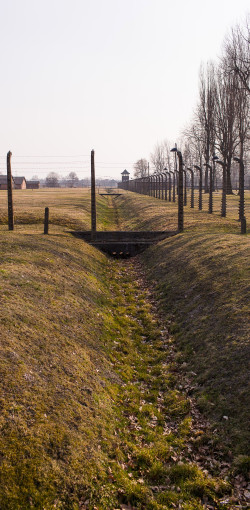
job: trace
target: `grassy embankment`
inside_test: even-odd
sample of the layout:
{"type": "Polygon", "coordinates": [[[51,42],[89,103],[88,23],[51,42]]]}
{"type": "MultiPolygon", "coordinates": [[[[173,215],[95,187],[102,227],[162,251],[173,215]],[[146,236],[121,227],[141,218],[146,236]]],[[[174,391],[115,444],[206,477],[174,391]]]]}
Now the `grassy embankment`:
{"type": "MultiPolygon", "coordinates": [[[[146,299],[137,284],[135,275],[129,273],[121,262],[111,261],[94,249],[71,237],[63,228],[89,228],[89,201],[80,194],[72,192],[70,200],[66,191],[51,194],[55,205],[51,215],[55,222],[51,229],[51,235],[45,238],[40,232],[42,216],[39,200],[46,198],[41,206],[49,205],[46,193],[42,191],[34,193],[34,204],[37,208],[32,224],[20,224],[28,220],[22,214],[22,194],[18,195],[20,211],[16,205],[18,227],[14,233],[7,232],[6,226],[1,226],[2,362],[2,374],[1,425],[2,429],[0,507],[4,509],[43,508],[47,510],[54,508],[88,508],[111,509],[130,503],[137,508],[167,509],[180,506],[184,509],[202,509],[205,501],[215,508],[233,508],[231,503],[223,504],[221,500],[224,493],[230,490],[220,473],[219,452],[215,462],[210,462],[210,475],[195,461],[201,447],[213,449],[210,436],[207,440],[197,424],[195,429],[191,422],[190,399],[180,391],[178,378],[174,375],[172,354],[167,332],[161,331],[146,299]]],[[[104,221],[100,228],[114,228],[113,210],[104,206],[101,198],[97,205],[104,221]]],[[[165,287],[160,290],[162,301],[166,302],[165,287]]],[[[131,198],[130,206],[136,210],[138,202],[131,198]]],[[[165,249],[170,240],[161,243],[159,250],[165,249]]],[[[156,269],[152,266],[151,278],[155,279],[156,269]]],[[[27,200],[31,196],[27,193],[24,205],[27,213],[27,200]]],[[[137,228],[141,226],[139,208],[137,228]]],[[[183,235],[174,240],[183,242],[183,235]]]]}
{"type": "MultiPolygon", "coordinates": [[[[131,230],[177,230],[177,203],[165,201],[142,195],[125,192],[125,197],[120,201],[119,212],[122,217],[124,228],[131,230]]],[[[203,193],[203,210],[198,212],[198,193],[195,191],[195,209],[190,209],[190,193],[188,193],[187,204],[184,208],[184,223],[185,233],[229,233],[236,234],[240,232],[240,224],[237,220],[238,216],[238,210],[239,198],[236,194],[227,197],[227,217],[223,219],[220,215],[221,209],[221,193],[217,192],[214,193],[213,206],[214,214],[208,214],[208,195],[203,193]]],[[[247,221],[248,233],[250,226],[250,191],[245,192],[245,213],[247,221]]]]}
{"type": "MultiPolygon", "coordinates": [[[[171,329],[174,334],[183,361],[188,363],[187,369],[196,373],[192,378],[195,384],[201,410],[215,420],[217,426],[224,430],[224,439],[236,453],[240,454],[248,452],[249,440],[249,270],[249,236],[240,236],[240,226],[237,220],[238,196],[227,197],[228,207],[228,218],[220,218],[220,195],[215,200],[215,213],[210,215],[206,212],[192,211],[189,207],[185,208],[185,232],[175,238],[163,241],[143,254],[142,258],[148,282],[153,283],[158,301],[167,319],[171,319],[171,329]]],[[[127,213],[128,226],[136,221],[136,226],[142,229],[148,228],[160,230],[176,228],[176,205],[141,196],[134,198],[134,194],[127,194],[122,206],[127,213]]],[[[246,192],[246,214],[248,225],[250,221],[250,193],[246,192]]],[[[204,206],[207,207],[207,197],[203,196],[204,206]]]]}

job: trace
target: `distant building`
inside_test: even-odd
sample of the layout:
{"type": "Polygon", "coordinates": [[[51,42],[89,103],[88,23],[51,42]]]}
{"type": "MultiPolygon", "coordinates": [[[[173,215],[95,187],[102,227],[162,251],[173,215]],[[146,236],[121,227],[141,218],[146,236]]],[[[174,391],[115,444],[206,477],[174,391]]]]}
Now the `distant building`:
{"type": "Polygon", "coordinates": [[[40,187],[40,181],[30,180],[32,181],[26,181],[26,188],[29,189],[39,189],[40,187]]]}
{"type": "MultiPolygon", "coordinates": [[[[0,190],[7,190],[7,175],[0,175],[0,190]]],[[[14,189],[14,185],[13,176],[12,178],[12,185],[14,189]]]]}
{"type": "Polygon", "coordinates": [[[26,189],[26,181],[25,177],[21,176],[23,177],[13,177],[14,183],[14,188],[17,189],[26,189]]]}
{"type": "Polygon", "coordinates": [[[122,182],[127,181],[129,180],[129,176],[130,174],[126,169],[121,173],[122,177],[122,182]]]}

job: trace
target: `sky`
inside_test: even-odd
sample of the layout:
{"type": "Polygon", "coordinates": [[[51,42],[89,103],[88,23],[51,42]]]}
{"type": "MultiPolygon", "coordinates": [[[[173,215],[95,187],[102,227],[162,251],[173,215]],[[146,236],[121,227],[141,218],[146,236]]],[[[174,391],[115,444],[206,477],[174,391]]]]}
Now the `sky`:
{"type": "Polygon", "coordinates": [[[64,176],[74,170],[80,178],[90,177],[90,151],[95,149],[96,176],[118,178],[125,168],[133,174],[133,164],[140,158],[148,159],[156,144],[167,138],[173,145],[180,136],[183,129],[190,121],[198,99],[199,68],[201,64],[211,60],[217,61],[221,54],[224,37],[236,23],[243,23],[250,10],[248,0],[157,0],[0,0],[0,15],[1,19],[0,38],[1,91],[0,98],[0,172],[6,173],[6,153],[12,151],[12,169],[14,175],[25,175],[27,179],[35,175],[44,178],[52,170],[64,176]]]}

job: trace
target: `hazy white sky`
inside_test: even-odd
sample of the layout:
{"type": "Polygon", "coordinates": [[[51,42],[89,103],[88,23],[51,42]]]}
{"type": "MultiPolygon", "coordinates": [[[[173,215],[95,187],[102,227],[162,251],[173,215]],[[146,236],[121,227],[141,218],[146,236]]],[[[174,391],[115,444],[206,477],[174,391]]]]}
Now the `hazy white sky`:
{"type": "Polygon", "coordinates": [[[220,57],[223,38],[235,23],[244,21],[249,5],[248,0],[171,0],[0,0],[1,27],[0,32],[1,91],[0,98],[0,172],[5,173],[6,154],[10,149],[13,154],[13,174],[29,177],[37,173],[42,178],[52,169],[65,175],[75,169],[80,178],[88,176],[91,148],[96,150],[96,172],[98,176],[111,176],[118,179],[124,167],[132,171],[133,162],[142,157],[148,158],[157,142],[167,138],[174,143],[190,119],[197,100],[199,67],[202,62],[220,57]]]}

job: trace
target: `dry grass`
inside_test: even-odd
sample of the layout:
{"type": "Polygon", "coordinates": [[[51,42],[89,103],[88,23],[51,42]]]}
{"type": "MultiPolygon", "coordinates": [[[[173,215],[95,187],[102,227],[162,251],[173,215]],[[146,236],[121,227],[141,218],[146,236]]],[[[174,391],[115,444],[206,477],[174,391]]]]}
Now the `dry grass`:
{"type": "Polygon", "coordinates": [[[126,270],[120,261],[111,261],[97,250],[74,238],[58,227],[58,233],[47,236],[35,233],[7,232],[2,226],[0,259],[1,293],[1,338],[0,387],[1,391],[0,448],[1,475],[0,480],[0,507],[9,510],[19,510],[36,508],[48,510],[54,509],[75,510],[82,508],[108,510],[130,504],[139,509],[166,510],[183,499],[185,507],[202,510],[201,498],[215,502],[231,489],[229,484],[219,477],[217,471],[209,477],[206,471],[194,463],[189,449],[184,451],[186,441],[190,445],[189,401],[175,387],[174,377],[170,374],[166,359],[167,351],[162,352],[162,334],[148,303],[135,280],[135,275],[126,270]],[[160,489],[155,494],[151,485],[171,483],[171,490],[160,489]],[[171,420],[173,431],[169,436],[162,433],[171,420]],[[182,460],[180,467],[176,466],[176,456],[182,460]]]}
{"type": "MultiPolygon", "coordinates": [[[[43,230],[44,212],[45,207],[49,207],[50,213],[50,224],[79,230],[89,230],[91,225],[90,189],[76,189],[68,188],[54,189],[42,188],[38,190],[14,190],[13,195],[15,224],[16,228],[20,227],[23,232],[23,225],[40,225],[40,229],[43,230]]],[[[114,217],[114,211],[112,207],[110,198],[103,198],[97,194],[97,216],[98,228],[104,230],[111,230],[116,228],[114,217]]],[[[0,191],[0,224],[4,225],[8,223],[7,210],[7,191],[0,191]]]]}
{"type": "Polygon", "coordinates": [[[147,277],[155,285],[157,299],[160,303],[165,315],[172,323],[171,327],[182,355],[181,360],[186,362],[196,389],[201,409],[211,417],[221,429],[225,441],[239,454],[245,453],[249,446],[249,411],[250,407],[249,394],[249,278],[249,238],[245,236],[236,236],[232,234],[182,234],[170,240],[163,241],[143,254],[147,277]]]}
{"type": "MultiPolygon", "coordinates": [[[[124,229],[133,230],[177,230],[177,203],[165,201],[150,197],[129,192],[125,192],[125,196],[120,203],[120,212],[122,219],[124,229]]],[[[223,219],[220,215],[221,201],[221,193],[214,193],[214,214],[208,214],[208,195],[203,194],[203,211],[198,211],[198,195],[196,191],[195,196],[195,209],[190,209],[190,197],[188,194],[188,205],[184,207],[184,227],[186,232],[209,232],[240,233],[240,225],[238,221],[238,208],[239,198],[236,194],[227,197],[227,217],[223,219]]],[[[250,192],[247,190],[245,203],[246,217],[249,232],[250,216],[250,192]]]]}
{"type": "MultiPolygon", "coordinates": [[[[1,225],[0,262],[1,373],[0,506],[3,510],[44,509],[79,510],[89,500],[87,507],[108,510],[130,503],[139,509],[166,510],[182,501],[184,510],[203,509],[203,501],[213,502],[216,508],[233,508],[218,501],[228,489],[228,484],[190,463],[189,453],[179,467],[169,454],[170,450],[182,458],[184,446],[188,444],[190,432],[189,404],[166,365],[160,329],[134,275],[124,268],[122,262],[112,261],[98,251],[67,233],[68,229],[90,229],[90,192],[85,190],[44,190],[14,191],[16,226],[14,232],[7,232],[6,192],[1,192],[2,204],[0,210],[1,225]],[[45,205],[50,207],[50,235],[44,237],[42,221],[45,205]],[[163,437],[163,428],[169,420],[176,424],[176,433],[163,437]],[[173,488],[154,493],[152,486],[165,481],[173,488]],[[159,391],[164,393],[164,405],[157,405],[159,391]],[[139,423],[139,430],[133,428],[133,423],[139,423]]],[[[171,321],[171,330],[178,349],[180,362],[186,361],[189,372],[196,372],[194,387],[201,408],[220,425],[224,424],[232,445],[238,453],[244,451],[246,440],[245,427],[247,416],[241,402],[247,402],[245,361],[247,344],[247,260],[248,236],[238,236],[239,224],[234,218],[238,197],[229,197],[232,202],[230,215],[225,221],[217,215],[186,211],[186,233],[164,241],[153,247],[140,257],[167,320],[171,321]]],[[[98,229],[176,229],[176,205],[162,202],[155,199],[128,193],[117,200],[118,216],[112,199],[97,197],[98,229]]]]}
{"type": "Polygon", "coordinates": [[[111,401],[103,387],[103,380],[115,377],[105,355],[99,355],[105,350],[100,338],[108,291],[105,282],[107,260],[101,253],[61,232],[47,237],[36,234],[6,233],[1,231],[0,275],[1,279],[1,425],[1,456],[0,507],[4,509],[49,508],[75,508],[75,501],[79,501],[79,494],[83,497],[90,488],[98,473],[102,472],[105,456],[99,449],[99,443],[112,427],[111,401]]]}

